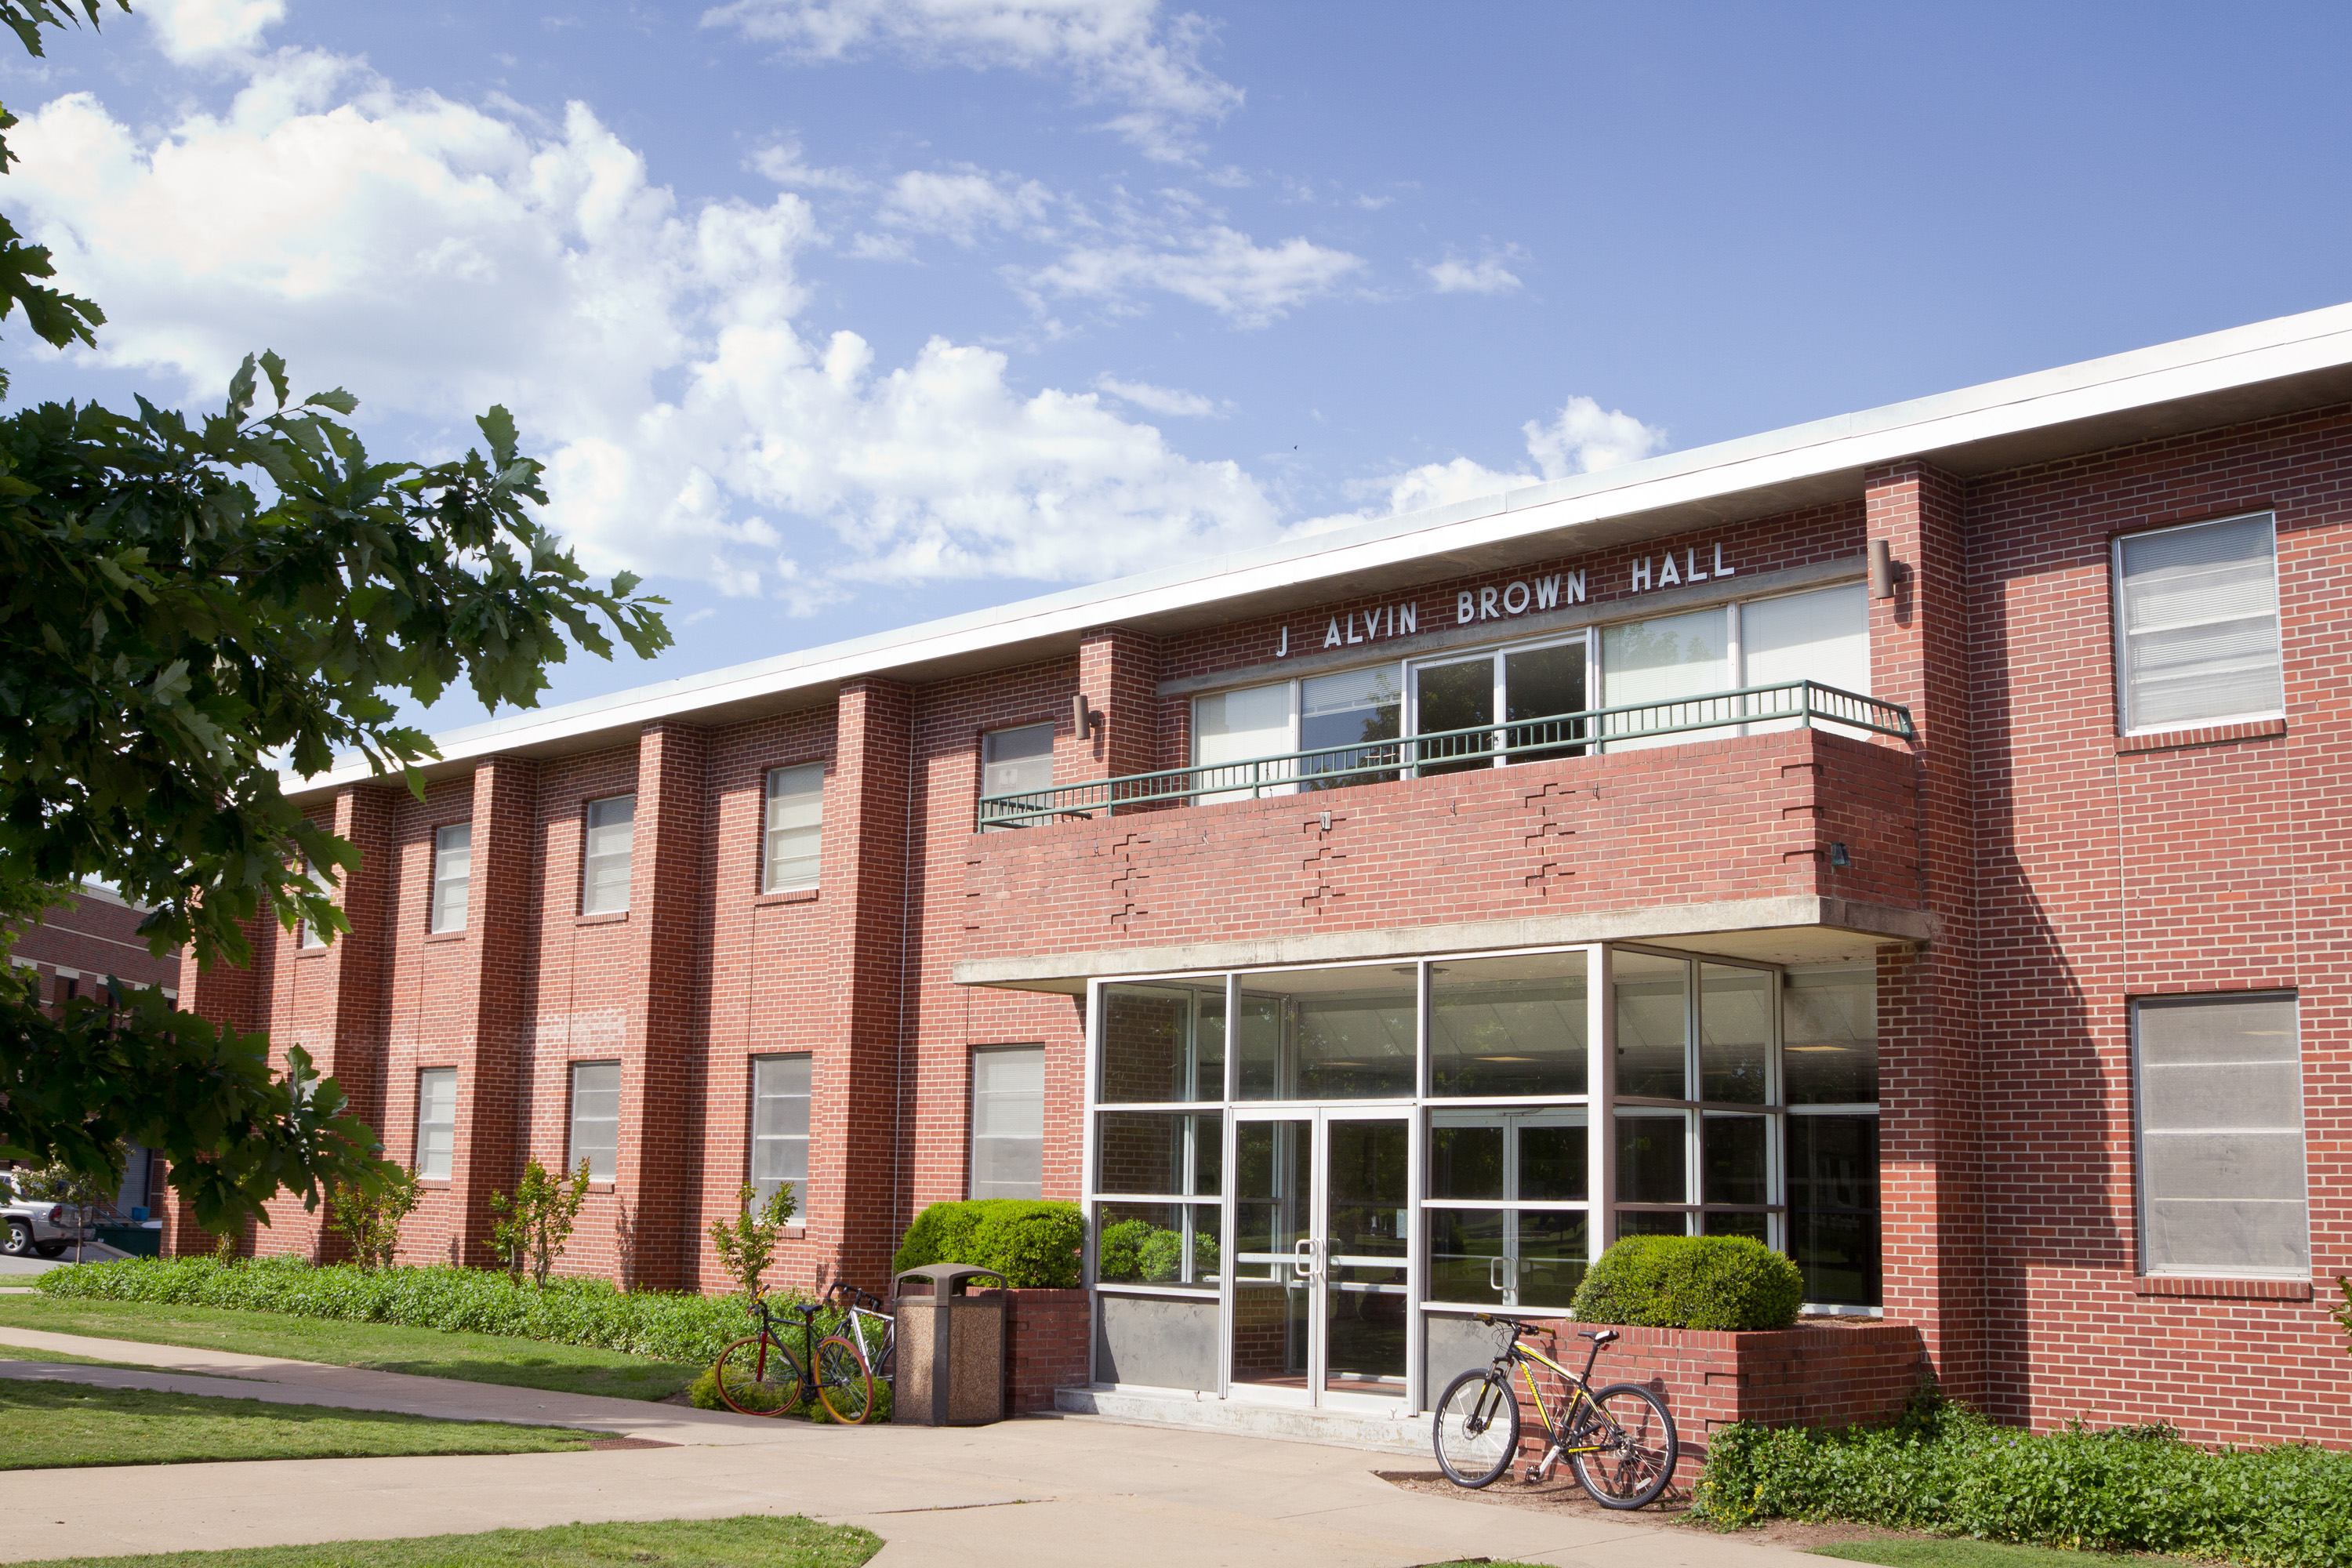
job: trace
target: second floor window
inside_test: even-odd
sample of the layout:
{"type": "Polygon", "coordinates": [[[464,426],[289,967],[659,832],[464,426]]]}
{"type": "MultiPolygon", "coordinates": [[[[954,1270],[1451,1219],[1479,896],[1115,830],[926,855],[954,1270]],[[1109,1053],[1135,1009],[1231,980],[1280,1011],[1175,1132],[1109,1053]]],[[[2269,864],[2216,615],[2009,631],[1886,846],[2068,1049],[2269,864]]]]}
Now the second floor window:
{"type": "Polygon", "coordinates": [[[470,825],[462,823],[442,826],[436,831],[429,931],[436,933],[463,931],[466,927],[470,875],[470,825]]]}
{"type": "MultiPolygon", "coordinates": [[[[306,919],[297,922],[297,937],[299,948],[305,950],[320,950],[328,947],[331,932],[306,919]]],[[[305,860],[303,864],[303,874],[318,891],[330,898],[333,897],[334,886],[327,873],[305,860]]]]}
{"type": "Polygon", "coordinates": [[[824,763],[770,770],[766,776],[766,810],[761,891],[774,892],[817,888],[819,881],[821,847],[824,763]]]}
{"type": "Polygon", "coordinates": [[[985,797],[1017,795],[1050,789],[1054,781],[1053,742],[1055,731],[1052,723],[1041,723],[990,732],[983,736],[981,795],[985,797]]]}
{"type": "Polygon", "coordinates": [[[624,911],[629,908],[635,796],[631,795],[593,801],[587,807],[581,909],[583,915],[624,911]]]}
{"type": "Polygon", "coordinates": [[[2114,548],[2124,730],[2134,733],[2278,716],[2284,712],[2273,518],[2264,514],[2119,538],[2114,548]]]}

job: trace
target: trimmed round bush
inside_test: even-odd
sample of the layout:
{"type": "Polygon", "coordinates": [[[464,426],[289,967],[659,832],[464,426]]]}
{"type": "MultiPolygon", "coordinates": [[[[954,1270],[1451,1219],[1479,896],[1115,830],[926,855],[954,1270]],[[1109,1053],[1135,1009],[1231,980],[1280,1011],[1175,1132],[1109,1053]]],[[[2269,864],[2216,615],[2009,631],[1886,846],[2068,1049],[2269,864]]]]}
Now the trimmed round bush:
{"type": "Polygon", "coordinates": [[[997,1270],[1015,1288],[1077,1286],[1085,1222],[1076,1204],[1056,1201],[992,1199],[932,1204],[918,1215],[893,1258],[894,1272],[937,1263],[962,1263],[997,1270]]]}
{"type": "Polygon", "coordinates": [[[1722,1331],[1776,1330],[1791,1327],[1803,1300],[1802,1277],[1792,1260],[1747,1237],[1632,1237],[1614,1244],[1592,1265],[1573,1299],[1571,1311],[1580,1321],[1722,1331]]]}

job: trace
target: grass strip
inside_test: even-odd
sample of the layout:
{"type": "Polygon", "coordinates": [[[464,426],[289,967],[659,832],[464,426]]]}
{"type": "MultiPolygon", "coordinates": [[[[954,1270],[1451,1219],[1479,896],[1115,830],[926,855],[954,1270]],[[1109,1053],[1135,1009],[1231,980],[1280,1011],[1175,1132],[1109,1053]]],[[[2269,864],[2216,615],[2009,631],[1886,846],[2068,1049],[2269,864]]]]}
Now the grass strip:
{"type": "Polygon", "coordinates": [[[2154,1568],[2158,1564],[2187,1562],[2179,1558],[2137,1557],[1961,1538],[1924,1539],[1898,1537],[1837,1543],[1811,1549],[1811,1554],[1894,1568],[2096,1568],[2103,1563],[2118,1568],[2154,1568]]]}
{"type": "Polygon", "coordinates": [[[572,1429],[476,1422],[456,1422],[409,1415],[44,1382],[0,1381],[0,1470],[261,1459],[544,1452],[583,1449],[591,1435],[572,1429]]]}
{"type": "Polygon", "coordinates": [[[802,1517],[744,1516],[731,1519],[568,1525],[537,1530],[504,1530],[475,1534],[131,1556],[79,1557],[16,1564],[16,1568],[447,1568],[451,1564],[512,1564],[532,1568],[611,1568],[616,1564],[709,1568],[757,1564],[766,1568],[857,1568],[881,1548],[880,1538],[861,1529],[821,1524],[802,1517]]]}
{"type": "MultiPolygon", "coordinates": [[[[257,1311],[73,1298],[0,1296],[0,1326],[209,1349],[493,1384],[642,1400],[659,1400],[684,1388],[703,1367],[598,1348],[497,1336],[257,1311]]],[[[32,1353],[0,1342],[0,1358],[32,1353]]]]}

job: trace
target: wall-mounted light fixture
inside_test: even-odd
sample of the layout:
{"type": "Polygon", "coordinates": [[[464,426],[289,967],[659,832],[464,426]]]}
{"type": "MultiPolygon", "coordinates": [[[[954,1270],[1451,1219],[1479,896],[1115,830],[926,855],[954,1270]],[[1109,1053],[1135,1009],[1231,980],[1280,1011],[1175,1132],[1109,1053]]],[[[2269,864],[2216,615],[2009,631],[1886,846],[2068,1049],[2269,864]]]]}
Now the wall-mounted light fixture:
{"type": "Polygon", "coordinates": [[[1103,716],[1100,711],[1090,710],[1086,695],[1080,693],[1074,696],[1072,711],[1074,733],[1078,740],[1086,741],[1103,726],[1103,716]]]}
{"type": "Polygon", "coordinates": [[[1851,865],[1851,858],[1849,848],[1845,843],[1834,843],[1830,847],[1829,864],[1834,868],[1848,868],[1851,865]]]}
{"type": "Polygon", "coordinates": [[[1891,558],[1889,542],[1883,537],[1869,540],[1867,548],[1869,596],[1874,599],[1892,598],[1895,593],[1895,567],[1891,558]]]}

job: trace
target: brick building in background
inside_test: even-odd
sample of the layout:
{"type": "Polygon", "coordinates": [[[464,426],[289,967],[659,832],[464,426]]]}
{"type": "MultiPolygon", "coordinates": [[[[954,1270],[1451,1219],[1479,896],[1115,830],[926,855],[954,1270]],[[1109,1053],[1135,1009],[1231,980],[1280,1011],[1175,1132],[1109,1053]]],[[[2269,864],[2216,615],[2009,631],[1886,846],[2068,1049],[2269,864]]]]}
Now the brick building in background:
{"type": "MultiPolygon", "coordinates": [[[[2352,1047],[2346,1032],[2352,848],[2331,788],[2352,741],[2352,307],[2339,308],[1636,464],[444,735],[424,801],[355,770],[299,783],[300,797],[365,858],[341,893],[353,931],[332,945],[258,931],[256,967],[194,977],[194,1007],[308,1047],[428,1185],[405,1256],[485,1263],[489,1199],[530,1157],[597,1176],[565,1266],[647,1287],[719,1287],[704,1231],[745,1184],[793,1183],[803,1206],[779,1274],[880,1288],[908,1218],[938,1198],[1037,1194],[1087,1204],[1097,1382],[1336,1410],[1414,1410],[1485,1346],[1472,1312],[1555,1313],[1611,1238],[1656,1231],[1752,1234],[1799,1259],[1815,1309],[1914,1325],[1944,1384],[2008,1420],[2171,1421],[2203,1440],[2352,1438],[2352,1360],[2323,1302],[2352,1261],[2352,1047]],[[2211,1376],[2175,1380],[2189,1346],[2211,1376]]],[[[286,1205],[261,1246],[327,1253],[311,1219],[286,1205]]]]}

